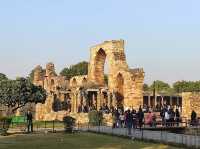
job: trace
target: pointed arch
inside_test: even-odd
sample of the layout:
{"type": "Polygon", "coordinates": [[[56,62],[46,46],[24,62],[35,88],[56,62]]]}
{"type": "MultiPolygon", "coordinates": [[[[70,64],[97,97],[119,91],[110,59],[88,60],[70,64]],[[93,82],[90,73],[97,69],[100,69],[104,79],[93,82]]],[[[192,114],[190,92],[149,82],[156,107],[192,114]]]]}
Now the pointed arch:
{"type": "Polygon", "coordinates": [[[124,101],[124,78],[122,74],[123,73],[118,73],[116,79],[116,93],[118,104],[119,105],[123,105],[124,101]]]}

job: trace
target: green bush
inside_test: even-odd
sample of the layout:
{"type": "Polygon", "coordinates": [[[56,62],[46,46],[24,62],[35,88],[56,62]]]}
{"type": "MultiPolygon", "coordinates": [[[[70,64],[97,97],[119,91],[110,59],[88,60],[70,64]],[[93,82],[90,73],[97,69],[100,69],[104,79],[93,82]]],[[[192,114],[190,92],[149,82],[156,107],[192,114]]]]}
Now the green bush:
{"type": "Polygon", "coordinates": [[[102,112],[99,112],[95,110],[92,111],[91,110],[88,114],[89,122],[89,124],[94,126],[101,125],[103,121],[103,116],[102,112]]]}
{"type": "Polygon", "coordinates": [[[8,117],[0,117],[0,135],[6,135],[12,121],[12,118],[8,117]]]}
{"type": "Polygon", "coordinates": [[[73,131],[73,127],[75,126],[76,119],[72,118],[74,117],[67,116],[63,118],[64,125],[65,129],[65,132],[70,133],[74,132],[73,131]]]}
{"type": "Polygon", "coordinates": [[[22,116],[15,116],[13,117],[12,118],[12,123],[25,123],[26,121],[26,117],[22,116]]]}

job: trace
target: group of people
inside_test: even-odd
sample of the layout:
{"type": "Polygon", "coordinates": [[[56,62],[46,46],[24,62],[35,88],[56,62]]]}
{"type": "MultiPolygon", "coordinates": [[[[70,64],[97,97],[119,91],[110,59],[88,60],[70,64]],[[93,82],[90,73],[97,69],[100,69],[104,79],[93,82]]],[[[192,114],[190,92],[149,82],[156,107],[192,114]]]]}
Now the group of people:
{"type": "Polygon", "coordinates": [[[160,115],[162,119],[162,125],[164,125],[168,127],[168,126],[172,126],[176,125],[179,126],[179,124],[181,121],[181,117],[180,112],[178,108],[177,107],[175,111],[173,107],[168,105],[169,106],[165,105],[161,110],[160,115]]]}
{"type": "MultiPolygon", "coordinates": [[[[179,109],[177,107],[175,111],[174,108],[170,106],[163,106],[163,107],[160,112],[160,117],[158,112],[154,113],[150,108],[148,111],[144,111],[140,105],[140,107],[138,111],[137,111],[133,109],[132,110],[128,109],[129,110],[124,110],[120,108],[116,108],[112,113],[113,119],[113,128],[128,128],[130,133],[130,129],[139,127],[141,129],[143,125],[147,125],[151,127],[156,127],[158,123],[158,117],[162,118],[161,119],[161,125],[166,127],[171,126],[175,126],[175,125],[179,126],[180,121],[181,123],[181,118],[179,109]],[[155,114],[157,113],[157,115],[155,114]]],[[[195,117],[195,113],[193,113],[194,116],[192,117],[195,117]]]]}
{"type": "Polygon", "coordinates": [[[137,113],[137,111],[133,109],[131,110],[129,109],[125,111],[124,110],[119,108],[115,109],[112,113],[113,119],[113,128],[120,128],[118,127],[124,128],[124,127],[128,128],[129,132],[129,134],[131,133],[131,129],[133,128],[137,128],[138,125],[140,129],[142,128],[144,117],[144,113],[141,107],[140,107],[138,111],[137,113]]]}

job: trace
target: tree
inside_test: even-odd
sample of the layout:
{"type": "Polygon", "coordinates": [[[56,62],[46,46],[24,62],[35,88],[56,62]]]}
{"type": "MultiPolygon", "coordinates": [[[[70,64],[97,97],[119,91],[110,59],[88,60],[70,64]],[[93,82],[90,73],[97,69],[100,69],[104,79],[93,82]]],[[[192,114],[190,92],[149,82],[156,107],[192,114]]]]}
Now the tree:
{"type": "Polygon", "coordinates": [[[155,89],[156,92],[169,92],[171,88],[169,84],[159,80],[158,80],[154,81],[154,83],[150,86],[150,90],[153,91],[155,89]]]}
{"type": "Polygon", "coordinates": [[[149,88],[148,84],[144,84],[143,87],[144,92],[145,91],[149,91],[149,88]]]}
{"type": "Polygon", "coordinates": [[[42,87],[33,85],[30,81],[29,79],[23,78],[19,78],[15,80],[6,80],[0,81],[0,103],[12,110],[12,112],[14,112],[18,109],[23,107],[28,103],[44,103],[46,98],[46,92],[42,87]]]}
{"type": "Polygon", "coordinates": [[[78,63],[74,65],[72,65],[68,68],[69,67],[64,68],[60,73],[60,75],[68,77],[66,78],[69,79],[75,76],[80,75],[87,75],[88,73],[88,62],[84,61],[79,63],[78,63]]]}
{"type": "Polygon", "coordinates": [[[179,93],[182,92],[187,92],[200,91],[200,81],[178,81],[174,83],[173,86],[174,91],[179,93]]]}
{"type": "Polygon", "coordinates": [[[5,80],[7,80],[8,79],[6,75],[2,73],[0,73],[0,81],[5,80]]]}

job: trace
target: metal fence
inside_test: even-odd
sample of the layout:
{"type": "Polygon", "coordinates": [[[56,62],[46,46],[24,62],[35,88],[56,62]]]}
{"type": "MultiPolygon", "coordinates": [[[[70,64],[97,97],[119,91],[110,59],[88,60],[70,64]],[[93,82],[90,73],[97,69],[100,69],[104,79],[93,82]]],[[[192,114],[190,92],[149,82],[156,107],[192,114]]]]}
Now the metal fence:
{"type": "Polygon", "coordinates": [[[185,147],[194,148],[200,148],[200,136],[194,134],[190,135],[182,133],[178,134],[176,133],[172,133],[163,129],[157,130],[151,131],[153,130],[139,129],[131,129],[131,134],[128,133],[128,129],[126,128],[113,128],[109,126],[103,125],[93,126],[95,125],[84,125],[78,124],[77,127],[79,131],[83,131],[99,133],[111,135],[118,136],[128,137],[134,140],[134,139],[150,141],[167,144],[185,147]]]}
{"type": "MultiPolygon", "coordinates": [[[[33,131],[35,132],[44,131],[53,132],[64,131],[64,122],[60,121],[35,121],[37,122],[33,122],[33,131]]],[[[9,131],[10,129],[10,131],[19,132],[27,132],[27,127],[28,127],[26,122],[12,122],[10,125],[9,131]]]]}
{"type": "MultiPolygon", "coordinates": [[[[77,123],[74,127],[74,132],[78,131],[99,133],[111,135],[118,136],[128,137],[132,139],[136,139],[150,141],[159,142],[157,143],[172,144],[186,147],[195,148],[200,148],[200,135],[198,135],[198,131],[200,131],[200,127],[199,125],[190,127],[189,126],[189,124],[180,124],[185,126],[189,127],[188,129],[192,130],[190,134],[185,134],[185,132],[181,133],[176,133],[170,132],[170,128],[175,128],[176,131],[176,127],[171,127],[175,124],[171,124],[172,126],[170,127],[166,127],[164,126],[159,129],[157,129],[151,130],[150,127],[144,127],[140,130],[141,129],[131,129],[131,134],[128,134],[128,129],[126,128],[113,128],[110,126],[104,124],[98,125],[83,124],[77,123]]],[[[39,132],[43,131],[44,132],[54,132],[65,131],[64,122],[60,121],[42,121],[40,122],[33,122],[33,129],[35,132],[39,132]]],[[[11,123],[9,130],[16,132],[26,132],[27,130],[27,124],[25,123],[11,123]]]]}

